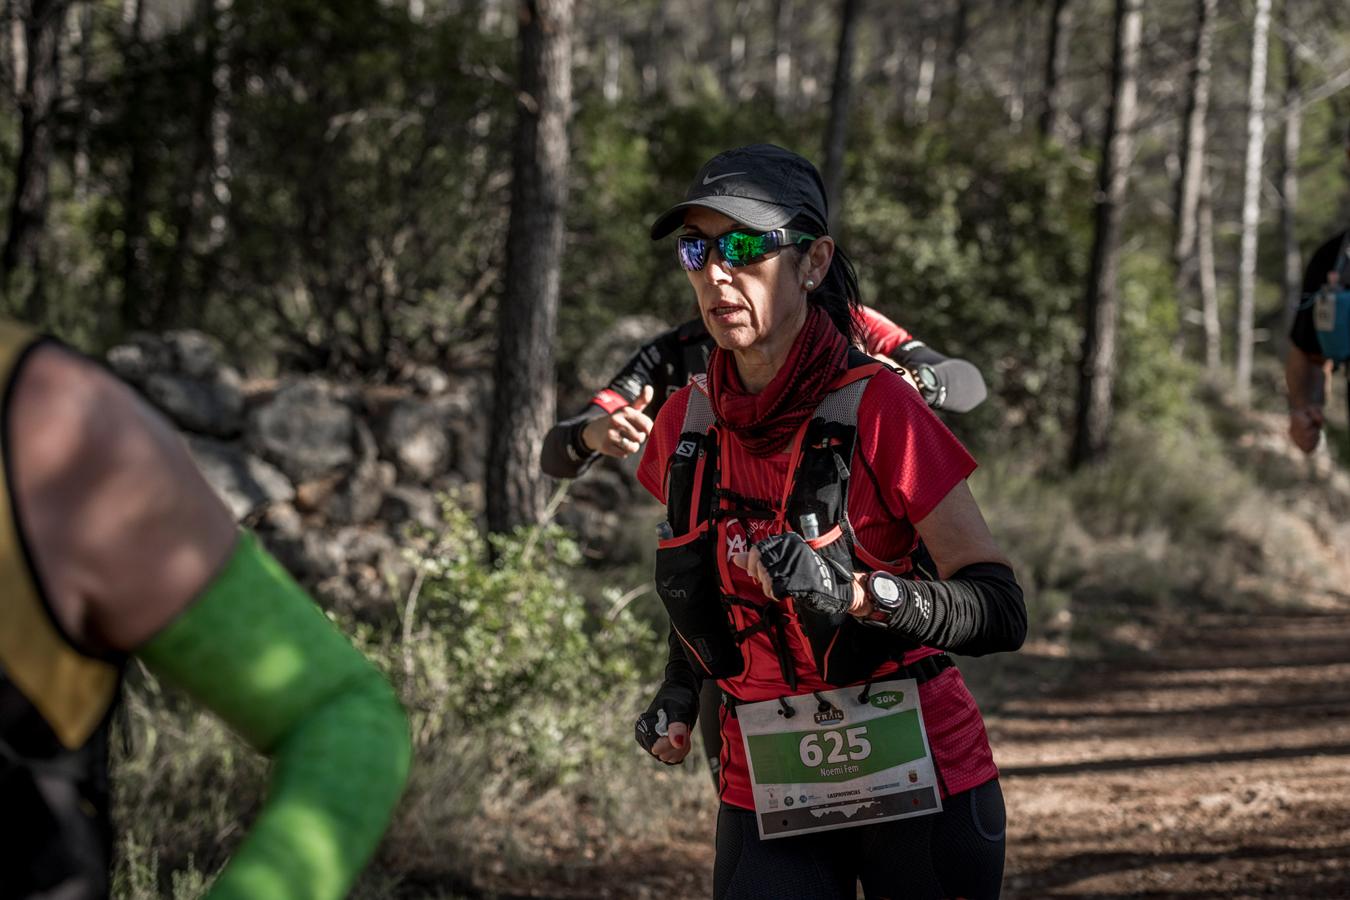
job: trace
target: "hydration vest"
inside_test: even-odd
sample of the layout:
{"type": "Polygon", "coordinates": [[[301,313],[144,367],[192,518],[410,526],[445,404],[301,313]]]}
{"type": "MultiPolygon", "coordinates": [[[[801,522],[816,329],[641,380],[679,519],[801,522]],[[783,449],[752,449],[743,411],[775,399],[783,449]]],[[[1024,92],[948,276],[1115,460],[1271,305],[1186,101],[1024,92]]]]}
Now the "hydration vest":
{"type": "MultiPolygon", "coordinates": [[[[120,665],[83,654],[65,637],[52,614],[33,571],[5,476],[0,478],[0,657],[0,899],[56,896],[77,900],[107,897],[112,844],[107,769],[109,723],[120,679],[120,665]]],[[[34,334],[0,321],[0,391],[8,399],[10,383],[28,351],[39,343],[34,334]]],[[[9,453],[8,409],[0,409],[0,449],[9,453]]]]}
{"type": "Polygon", "coordinates": [[[932,564],[921,544],[910,556],[894,562],[874,558],[858,543],[848,516],[848,487],[857,434],[857,410],[868,382],[884,365],[851,348],[848,367],[792,439],[784,496],[777,498],[751,498],[733,492],[719,452],[720,436],[703,376],[694,379],[678,443],[667,465],[667,520],[673,535],[658,544],[657,587],[692,666],[705,677],[730,678],[743,672],[747,663],[744,642],[755,633],[766,632],[776,652],[786,684],[795,691],[797,676],[787,639],[789,629],[798,629],[824,682],[843,686],[865,680],[883,663],[917,647],[881,629],[867,627],[845,611],[829,616],[792,600],[751,602],[734,595],[725,547],[729,519],[771,521],[782,531],[800,524],[804,515],[814,515],[821,534],[806,541],[815,551],[850,572],[882,569],[898,575],[915,573],[932,578],[932,564]]]}
{"type": "Polygon", "coordinates": [[[1312,300],[1314,327],[1322,353],[1327,358],[1338,364],[1350,361],[1350,284],[1346,284],[1350,271],[1350,231],[1346,232],[1338,253],[1336,269],[1339,284],[1333,286],[1328,284],[1317,293],[1312,300]]]}

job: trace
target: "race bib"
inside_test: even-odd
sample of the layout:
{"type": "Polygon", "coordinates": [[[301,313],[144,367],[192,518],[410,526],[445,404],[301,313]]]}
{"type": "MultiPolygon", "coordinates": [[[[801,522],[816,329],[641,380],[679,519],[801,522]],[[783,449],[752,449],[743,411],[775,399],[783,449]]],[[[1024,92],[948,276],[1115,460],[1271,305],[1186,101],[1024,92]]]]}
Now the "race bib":
{"type": "Polygon", "coordinates": [[[1335,331],[1336,326],[1337,298],[1336,292],[1329,290],[1323,290],[1318,293],[1315,300],[1313,312],[1314,327],[1316,331],[1329,332],[1335,331]]]}
{"type": "Polygon", "coordinates": [[[850,827],[939,812],[942,808],[934,767],[921,712],[916,681],[909,679],[875,683],[864,702],[858,700],[863,688],[857,686],[737,706],[736,711],[745,745],[760,837],[766,839],[850,827]]]}

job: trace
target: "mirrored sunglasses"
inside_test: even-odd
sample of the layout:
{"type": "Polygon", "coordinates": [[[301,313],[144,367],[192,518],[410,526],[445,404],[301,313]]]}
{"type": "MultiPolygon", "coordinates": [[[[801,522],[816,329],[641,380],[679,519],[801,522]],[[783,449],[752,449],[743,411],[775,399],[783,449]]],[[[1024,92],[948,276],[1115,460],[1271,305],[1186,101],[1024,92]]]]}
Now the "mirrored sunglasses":
{"type": "Polygon", "coordinates": [[[817,236],[804,232],[788,229],[777,229],[765,232],[734,230],[713,238],[696,235],[680,235],[677,242],[678,256],[683,268],[688,271],[701,271],[708,262],[710,245],[715,244],[720,257],[729,268],[737,268],[757,262],[780,248],[814,241],[817,236]]]}

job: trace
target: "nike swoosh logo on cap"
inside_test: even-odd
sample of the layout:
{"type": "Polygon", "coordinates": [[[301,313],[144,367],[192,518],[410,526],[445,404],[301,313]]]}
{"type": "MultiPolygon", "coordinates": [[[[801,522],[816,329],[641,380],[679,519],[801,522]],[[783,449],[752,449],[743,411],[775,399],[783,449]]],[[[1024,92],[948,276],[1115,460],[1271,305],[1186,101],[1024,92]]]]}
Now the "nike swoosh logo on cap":
{"type": "Polygon", "coordinates": [[[702,184],[706,186],[725,178],[749,173],[742,171],[726,173],[720,175],[714,176],[709,175],[704,177],[702,184]]]}

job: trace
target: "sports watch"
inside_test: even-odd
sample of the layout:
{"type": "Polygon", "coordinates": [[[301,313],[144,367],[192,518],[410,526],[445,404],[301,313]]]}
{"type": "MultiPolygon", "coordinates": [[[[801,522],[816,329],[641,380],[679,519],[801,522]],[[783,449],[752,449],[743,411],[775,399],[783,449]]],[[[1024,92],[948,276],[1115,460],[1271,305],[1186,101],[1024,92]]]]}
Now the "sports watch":
{"type": "Polygon", "coordinates": [[[940,381],[933,367],[927,364],[921,364],[910,370],[927,405],[935,409],[941,408],[946,398],[946,388],[940,381]]]}
{"type": "Polygon", "coordinates": [[[865,591],[874,608],[866,620],[881,623],[887,622],[902,604],[904,595],[899,580],[888,573],[881,571],[874,571],[867,576],[864,585],[865,591]]]}

